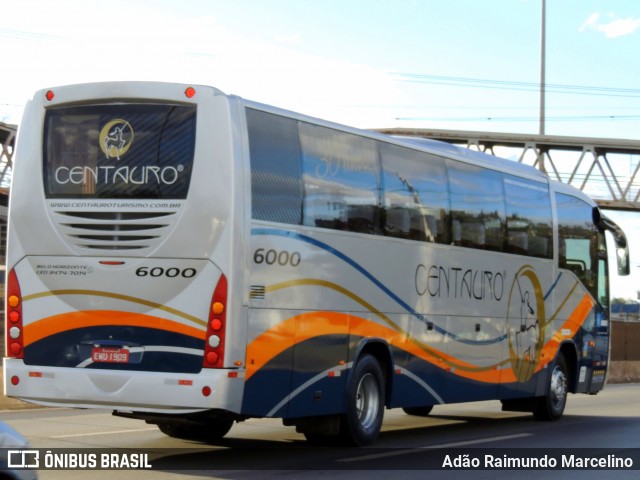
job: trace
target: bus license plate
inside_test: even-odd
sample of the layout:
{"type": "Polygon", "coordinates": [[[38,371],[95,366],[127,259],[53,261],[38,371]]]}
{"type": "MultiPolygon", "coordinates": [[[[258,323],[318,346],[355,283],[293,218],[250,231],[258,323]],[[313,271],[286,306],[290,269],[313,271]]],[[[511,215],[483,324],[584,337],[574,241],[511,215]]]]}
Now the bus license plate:
{"type": "Polygon", "coordinates": [[[113,363],[128,363],[130,353],[128,349],[108,348],[97,347],[92,349],[92,362],[113,363]]]}

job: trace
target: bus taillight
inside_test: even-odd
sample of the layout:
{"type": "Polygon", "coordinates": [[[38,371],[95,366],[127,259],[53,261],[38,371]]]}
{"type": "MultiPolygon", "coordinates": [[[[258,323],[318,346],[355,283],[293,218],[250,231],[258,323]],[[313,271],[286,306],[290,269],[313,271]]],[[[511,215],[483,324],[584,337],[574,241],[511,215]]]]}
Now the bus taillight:
{"type": "Polygon", "coordinates": [[[219,368],[223,366],[224,358],[225,334],[226,326],[227,284],[227,280],[225,276],[221,275],[214,292],[210,306],[205,345],[203,368],[219,368]]]}
{"type": "Polygon", "coordinates": [[[20,288],[18,280],[14,270],[11,270],[8,276],[7,283],[7,291],[6,296],[7,300],[6,321],[6,356],[14,358],[23,358],[24,353],[22,306],[22,300],[20,288]]]}

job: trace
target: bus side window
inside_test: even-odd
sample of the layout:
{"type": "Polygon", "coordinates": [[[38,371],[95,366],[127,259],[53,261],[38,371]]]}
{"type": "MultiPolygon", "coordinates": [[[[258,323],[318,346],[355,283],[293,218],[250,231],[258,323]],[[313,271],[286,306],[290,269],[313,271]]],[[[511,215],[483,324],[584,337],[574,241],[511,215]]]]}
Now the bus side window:
{"type": "Polygon", "coordinates": [[[294,224],[300,224],[302,215],[302,200],[303,192],[300,153],[297,130],[297,123],[292,119],[252,109],[246,109],[250,152],[252,208],[252,219],[294,224]]]}
{"type": "Polygon", "coordinates": [[[325,127],[299,122],[298,127],[301,149],[304,187],[303,214],[303,224],[305,225],[371,234],[378,234],[380,221],[379,212],[381,190],[379,161],[377,144],[374,140],[325,127]]]}
{"type": "Polygon", "coordinates": [[[558,210],[559,254],[559,267],[571,270],[595,298],[597,298],[597,263],[598,233],[593,220],[592,207],[581,200],[569,195],[556,193],[556,203],[558,210]]]}
{"type": "Polygon", "coordinates": [[[521,178],[505,175],[504,180],[507,219],[506,226],[506,251],[513,254],[526,255],[541,258],[552,258],[553,235],[551,205],[548,184],[521,178]]]}
{"type": "Polygon", "coordinates": [[[454,244],[472,248],[500,251],[504,251],[505,211],[505,196],[503,182],[503,174],[497,171],[457,161],[447,160],[447,167],[451,200],[452,229],[454,233],[454,244]],[[459,242],[457,240],[458,227],[460,231],[459,242]]]}
{"type": "Polygon", "coordinates": [[[380,143],[380,154],[382,161],[382,183],[384,187],[383,205],[386,213],[384,225],[384,235],[420,241],[443,243],[449,243],[449,237],[444,221],[449,211],[449,202],[446,167],[444,159],[438,156],[394,145],[380,143]]]}

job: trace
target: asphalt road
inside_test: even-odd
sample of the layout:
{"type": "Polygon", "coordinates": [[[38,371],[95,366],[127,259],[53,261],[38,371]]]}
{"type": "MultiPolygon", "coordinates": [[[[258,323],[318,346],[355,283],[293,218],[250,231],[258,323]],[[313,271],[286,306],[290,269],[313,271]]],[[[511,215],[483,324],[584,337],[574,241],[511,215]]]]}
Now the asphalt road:
{"type": "Polygon", "coordinates": [[[79,449],[98,454],[124,448],[146,455],[154,470],[39,470],[39,479],[185,479],[210,478],[233,479],[294,478],[405,479],[513,479],[515,471],[495,468],[498,462],[516,457],[540,462],[573,457],[576,461],[582,457],[606,456],[633,461],[636,470],[606,471],[599,469],[578,469],[546,471],[518,469],[517,479],[538,479],[542,475],[553,475],[554,479],[562,478],[601,479],[640,478],[640,384],[609,385],[597,396],[571,395],[563,418],[556,422],[536,422],[531,415],[501,411],[499,402],[485,402],[435,407],[431,416],[422,418],[405,415],[401,410],[386,411],[382,434],[374,448],[322,448],[309,446],[302,435],[272,419],[252,420],[235,425],[225,439],[215,445],[206,445],[167,437],[154,426],[139,421],[113,417],[108,411],[92,410],[44,409],[0,412],[2,419],[23,433],[35,448],[61,452],[75,452],[79,449]],[[454,463],[458,460],[477,461],[484,468],[487,454],[494,459],[493,468],[483,469],[474,467],[462,469],[442,468],[445,462],[454,463]]]}

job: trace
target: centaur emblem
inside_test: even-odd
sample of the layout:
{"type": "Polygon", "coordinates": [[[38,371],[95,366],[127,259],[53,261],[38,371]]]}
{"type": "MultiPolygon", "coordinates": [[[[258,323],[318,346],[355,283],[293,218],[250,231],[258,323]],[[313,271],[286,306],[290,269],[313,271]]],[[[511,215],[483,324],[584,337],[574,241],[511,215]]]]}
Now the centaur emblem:
{"type": "Polygon", "coordinates": [[[116,119],[109,122],[102,128],[99,136],[99,140],[101,149],[107,158],[116,158],[118,161],[127,152],[133,142],[134,136],[133,129],[128,121],[121,119],[116,119]]]}

